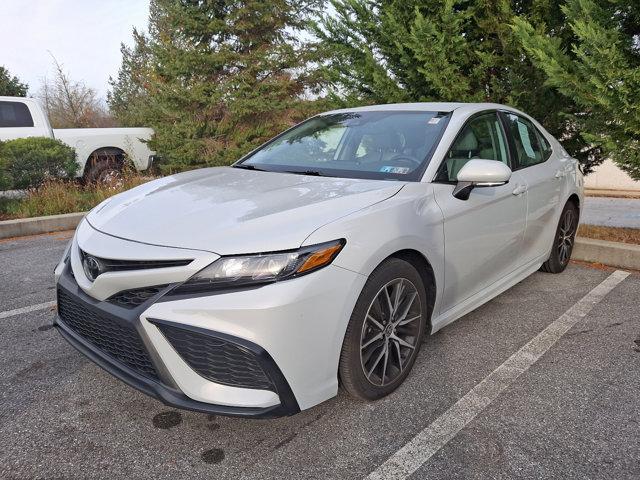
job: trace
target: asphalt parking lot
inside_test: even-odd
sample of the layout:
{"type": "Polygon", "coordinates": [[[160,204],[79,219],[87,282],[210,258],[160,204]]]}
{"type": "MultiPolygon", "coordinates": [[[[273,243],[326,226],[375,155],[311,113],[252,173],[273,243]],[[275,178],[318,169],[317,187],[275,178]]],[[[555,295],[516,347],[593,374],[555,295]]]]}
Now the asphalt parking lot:
{"type": "Polygon", "coordinates": [[[426,459],[408,473],[391,477],[416,479],[485,478],[640,478],[640,276],[631,274],[594,300],[590,293],[609,278],[614,272],[573,264],[561,275],[537,273],[474,312],[426,339],[411,376],[395,394],[375,403],[357,402],[344,394],[293,417],[271,420],[252,420],[217,417],[170,409],[121,383],[74,351],[50,326],[54,313],[48,303],[56,299],[51,273],[71,234],[65,233],[0,241],[0,478],[205,478],[228,479],[251,478],[362,478],[378,470],[390,457],[403,462],[401,449],[416,436],[437,426],[451,433],[432,454],[417,453],[426,459]],[[524,358],[530,365],[510,381],[500,380],[503,388],[493,396],[469,403],[474,413],[457,427],[452,427],[452,414],[477,386],[500,375],[510,358],[524,358]],[[537,358],[516,353],[543,331],[555,331],[559,338],[537,358]],[[558,320],[576,319],[566,334],[552,329],[558,320]]]}

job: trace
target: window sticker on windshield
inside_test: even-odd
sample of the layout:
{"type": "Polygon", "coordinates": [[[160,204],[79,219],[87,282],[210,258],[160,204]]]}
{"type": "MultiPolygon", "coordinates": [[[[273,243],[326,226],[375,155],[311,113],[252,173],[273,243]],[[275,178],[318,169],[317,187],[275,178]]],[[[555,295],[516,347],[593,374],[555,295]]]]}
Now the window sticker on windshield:
{"type": "Polygon", "coordinates": [[[522,122],[517,122],[519,132],[522,144],[526,154],[531,158],[535,158],[535,154],[531,144],[531,140],[529,136],[529,132],[526,126],[522,122]]]}
{"type": "Polygon", "coordinates": [[[433,117],[426,123],[433,125],[438,124],[440,122],[441,118],[442,117],[433,117]]]}
{"type": "Polygon", "coordinates": [[[406,167],[382,166],[379,171],[384,173],[403,174],[407,174],[410,172],[410,168],[406,167]]]}

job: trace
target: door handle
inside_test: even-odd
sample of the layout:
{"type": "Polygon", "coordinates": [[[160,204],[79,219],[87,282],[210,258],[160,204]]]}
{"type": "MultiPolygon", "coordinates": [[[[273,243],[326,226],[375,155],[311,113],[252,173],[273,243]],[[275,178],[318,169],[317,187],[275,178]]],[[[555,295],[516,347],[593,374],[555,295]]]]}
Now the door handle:
{"type": "Polygon", "coordinates": [[[525,185],[517,185],[515,189],[512,191],[513,195],[519,196],[527,191],[527,186],[525,185]]]}

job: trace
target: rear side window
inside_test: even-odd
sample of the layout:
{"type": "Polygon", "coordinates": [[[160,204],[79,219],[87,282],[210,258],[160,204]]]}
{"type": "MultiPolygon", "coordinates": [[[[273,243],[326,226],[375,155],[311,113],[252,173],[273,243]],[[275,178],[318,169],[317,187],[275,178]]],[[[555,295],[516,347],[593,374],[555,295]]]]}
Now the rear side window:
{"type": "Polygon", "coordinates": [[[519,168],[524,168],[544,162],[549,156],[546,150],[551,147],[542,144],[541,137],[532,123],[528,120],[515,114],[507,113],[505,116],[508,124],[511,136],[513,138],[517,164],[519,168]]]}
{"type": "Polygon", "coordinates": [[[32,117],[26,104],[19,102],[14,102],[0,101],[0,128],[33,127],[34,123],[32,117]]]}
{"type": "Polygon", "coordinates": [[[552,148],[550,144],[541,132],[537,129],[536,130],[543,150],[544,158],[545,161],[551,156],[552,152],[552,148]]]}

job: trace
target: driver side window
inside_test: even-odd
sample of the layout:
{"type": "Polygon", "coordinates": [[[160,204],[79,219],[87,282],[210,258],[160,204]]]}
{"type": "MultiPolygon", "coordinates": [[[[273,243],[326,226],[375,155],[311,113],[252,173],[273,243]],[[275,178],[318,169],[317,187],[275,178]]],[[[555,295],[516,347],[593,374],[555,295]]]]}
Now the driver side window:
{"type": "Polygon", "coordinates": [[[440,167],[435,181],[446,182],[456,182],[458,173],[467,162],[472,159],[478,159],[497,160],[509,165],[506,139],[496,113],[487,113],[470,120],[458,135],[440,167]]]}

